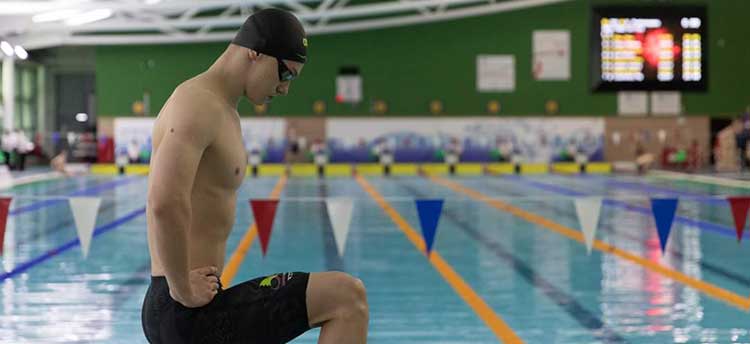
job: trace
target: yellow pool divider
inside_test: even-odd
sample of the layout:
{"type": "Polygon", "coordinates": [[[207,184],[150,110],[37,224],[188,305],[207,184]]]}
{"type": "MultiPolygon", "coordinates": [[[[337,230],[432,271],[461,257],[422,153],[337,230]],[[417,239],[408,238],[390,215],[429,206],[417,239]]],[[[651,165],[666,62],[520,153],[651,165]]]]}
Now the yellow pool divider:
{"type": "Polygon", "coordinates": [[[414,176],[418,175],[419,169],[419,164],[403,163],[399,163],[397,164],[391,164],[391,175],[396,176],[414,176]]]}
{"type": "MultiPolygon", "coordinates": [[[[258,166],[258,176],[280,176],[286,173],[286,164],[264,164],[258,166]]],[[[246,176],[252,176],[249,172],[246,176]]],[[[249,169],[253,169],[250,166],[249,169]]]]}
{"type": "Polygon", "coordinates": [[[514,174],[515,172],[515,165],[510,163],[491,163],[486,165],[486,170],[487,174],[491,175],[495,175],[514,174]]]}
{"type": "Polygon", "coordinates": [[[431,176],[434,175],[445,175],[449,174],[449,166],[445,164],[441,163],[429,163],[421,165],[421,170],[423,174],[431,176]]]}
{"type": "Polygon", "coordinates": [[[520,170],[520,174],[544,174],[549,173],[549,164],[543,163],[530,163],[526,164],[521,164],[520,170]]]}
{"type": "Polygon", "coordinates": [[[586,171],[587,173],[596,174],[607,174],[612,173],[613,169],[612,168],[612,164],[608,162],[589,162],[586,166],[586,171]]]}
{"type": "Polygon", "coordinates": [[[456,165],[455,174],[462,176],[478,176],[483,174],[483,165],[479,163],[461,163],[456,165]]]}
{"type": "Polygon", "coordinates": [[[325,166],[324,171],[325,176],[330,177],[350,177],[353,172],[353,167],[349,164],[329,164],[325,166]]]}
{"type": "Polygon", "coordinates": [[[358,164],[354,167],[357,174],[365,176],[378,176],[383,175],[383,166],[379,164],[375,164],[371,163],[367,164],[358,164]]]}
{"type": "Polygon", "coordinates": [[[91,167],[90,171],[92,174],[101,175],[114,175],[118,174],[118,170],[116,166],[113,164],[93,164],[91,167]]]}
{"type": "Polygon", "coordinates": [[[318,172],[318,167],[314,164],[292,164],[290,167],[290,175],[293,177],[308,177],[317,176],[318,172]]]}
{"type": "MultiPolygon", "coordinates": [[[[125,168],[125,174],[132,175],[148,175],[149,173],[149,165],[145,164],[134,164],[132,165],[127,165],[125,168]]],[[[116,166],[114,170],[117,170],[116,166]]]]}
{"type": "Polygon", "coordinates": [[[580,173],[580,165],[577,163],[573,163],[567,162],[569,163],[556,163],[552,164],[552,172],[556,173],[567,174],[575,174],[580,173]]]}
{"type": "MultiPolygon", "coordinates": [[[[583,169],[585,173],[596,174],[605,174],[612,173],[612,164],[607,162],[591,162],[585,164],[583,169]]],[[[577,163],[553,163],[552,166],[552,172],[556,173],[567,174],[576,174],[581,173],[581,165],[577,163]]]]}
{"type": "MultiPolygon", "coordinates": [[[[258,176],[281,176],[288,172],[290,177],[314,177],[318,175],[318,165],[307,163],[295,164],[263,164],[258,166],[258,176]]],[[[498,175],[516,174],[516,165],[509,163],[458,163],[455,169],[455,174],[462,176],[498,175]]],[[[349,177],[355,173],[364,176],[379,176],[384,174],[384,167],[376,163],[352,164],[341,163],[325,165],[324,170],[325,175],[329,177],[349,177]]],[[[399,163],[391,165],[391,176],[417,176],[421,173],[429,176],[450,175],[449,165],[441,163],[427,163],[423,164],[409,163],[399,163]]],[[[576,163],[556,163],[552,164],[536,163],[526,163],[519,166],[519,174],[544,174],[549,173],[576,174],[580,173],[580,165],[576,163]]],[[[591,162],[584,167],[586,173],[597,174],[613,173],[612,164],[607,162],[591,162]]],[[[93,174],[104,175],[115,175],[119,172],[117,166],[113,164],[92,164],[89,171],[93,174]]],[[[147,175],[149,171],[149,164],[133,164],[125,166],[125,174],[133,175],[147,175]]],[[[247,166],[247,176],[252,177],[252,166],[247,166]]]]}

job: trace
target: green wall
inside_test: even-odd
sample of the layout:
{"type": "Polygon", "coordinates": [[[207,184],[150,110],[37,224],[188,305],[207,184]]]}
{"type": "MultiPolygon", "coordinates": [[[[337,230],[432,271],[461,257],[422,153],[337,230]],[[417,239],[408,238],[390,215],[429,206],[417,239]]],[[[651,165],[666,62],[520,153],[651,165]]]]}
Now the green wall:
{"type": "MultiPolygon", "coordinates": [[[[592,94],[589,90],[589,11],[592,1],[579,0],[560,4],[471,18],[404,27],[342,34],[310,36],[309,60],[300,79],[293,82],[289,96],[275,99],[268,110],[271,115],[295,116],[311,114],[313,101],[325,100],[329,115],[368,115],[370,102],[375,99],[387,100],[390,115],[427,115],[429,102],[435,98],[443,101],[446,115],[484,115],[487,101],[493,99],[501,101],[503,115],[543,115],[545,101],[551,98],[560,102],[560,115],[611,115],[617,112],[616,94],[592,94]],[[535,81],[531,74],[532,31],[540,29],[567,29],[571,31],[572,47],[572,78],[568,81],[535,81]],[[512,54],[516,56],[516,90],[512,93],[477,93],[475,83],[475,63],[477,54],[512,54]],[[359,65],[363,78],[364,102],[356,107],[334,103],[336,74],[341,65],[359,65]]],[[[156,113],[177,84],[206,69],[225,48],[225,44],[182,44],[184,45],[104,46],[96,48],[97,96],[100,116],[121,116],[130,114],[132,102],[141,98],[144,90],[151,90],[152,113],[156,113]]],[[[750,78],[750,30],[744,20],[750,9],[750,1],[738,0],[683,1],[670,3],[709,3],[709,91],[705,93],[683,93],[683,103],[687,114],[722,116],[737,114],[750,104],[750,92],[745,85],[750,78]]],[[[616,3],[661,4],[665,1],[631,0],[616,3]]],[[[240,106],[240,114],[252,114],[252,107],[244,100],[240,106]]],[[[594,4],[610,4],[614,1],[593,1],[594,4]]]]}

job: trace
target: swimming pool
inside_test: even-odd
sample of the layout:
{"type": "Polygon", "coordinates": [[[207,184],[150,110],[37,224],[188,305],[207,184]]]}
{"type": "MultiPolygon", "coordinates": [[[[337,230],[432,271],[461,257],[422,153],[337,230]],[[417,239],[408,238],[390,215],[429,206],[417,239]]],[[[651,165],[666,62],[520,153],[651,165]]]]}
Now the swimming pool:
{"type": "MultiPolygon", "coordinates": [[[[345,271],[363,280],[368,290],[371,343],[492,343],[504,338],[517,338],[526,343],[585,343],[750,342],[747,326],[750,288],[750,261],[745,242],[738,245],[729,206],[717,196],[748,193],[747,189],[649,177],[549,175],[459,178],[384,177],[308,179],[248,178],[240,189],[235,225],[226,248],[229,259],[253,221],[248,199],[267,198],[276,185],[283,189],[267,254],[264,258],[255,239],[234,276],[233,283],[282,271],[345,271]],[[596,244],[590,255],[581,240],[573,199],[584,196],[604,196],[596,244]],[[431,258],[420,251],[420,225],[415,205],[415,199],[441,199],[445,201],[431,258]],[[344,256],[339,257],[324,200],[330,197],[350,197],[355,204],[344,256]],[[666,251],[662,254],[648,200],[652,197],[676,197],[681,200],[666,251]]],[[[140,324],[140,307],[150,274],[145,228],[146,177],[87,176],[18,186],[5,193],[14,196],[6,231],[0,309],[0,343],[145,343],[140,324]],[[74,196],[102,197],[95,236],[87,259],[83,259],[67,198],[74,196]]],[[[298,338],[294,343],[316,343],[316,329],[298,338]]]]}

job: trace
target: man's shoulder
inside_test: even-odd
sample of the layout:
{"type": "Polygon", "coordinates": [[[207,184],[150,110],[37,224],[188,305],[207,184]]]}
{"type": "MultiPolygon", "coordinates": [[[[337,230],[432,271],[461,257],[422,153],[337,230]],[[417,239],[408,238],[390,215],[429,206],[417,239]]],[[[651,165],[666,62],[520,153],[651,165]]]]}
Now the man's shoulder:
{"type": "Polygon", "coordinates": [[[171,97],[170,101],[179,108],[188,110],[191,112],[214,112],[222,110],[225,106],[216,94],[199,84],[187,81],[177,86],[171,97]]]}
{"type": "Polygon", "coordinates": [[[174,91],[167,101],[158,117],[164,119],[169,118],[169,121],[179,118],[181,122],[190,122],[195,125],[211,127],[220,123],[216,120],[221,117],[220,112],[226,111],[225,106],[215,94],[206,89],[199,86],[188,83],[183,83],[176,87],[174,91]]]}

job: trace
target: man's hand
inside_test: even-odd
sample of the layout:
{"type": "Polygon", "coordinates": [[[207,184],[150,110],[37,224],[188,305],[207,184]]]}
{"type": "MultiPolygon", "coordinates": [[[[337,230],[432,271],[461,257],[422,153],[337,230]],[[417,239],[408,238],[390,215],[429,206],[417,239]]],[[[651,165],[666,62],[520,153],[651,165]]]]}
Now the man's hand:
{"type": "Polygon", "coordinates": [[[204,306],[211,302],[218,291],[219,285],[219,280],[216,275],[217,271],[217,267],[205,267],[192,270],[189,274],[189,289],[185,296],[175,293],[170,287],[170,296],[176,301],[188,308],[195,308],[204,306]]]}

